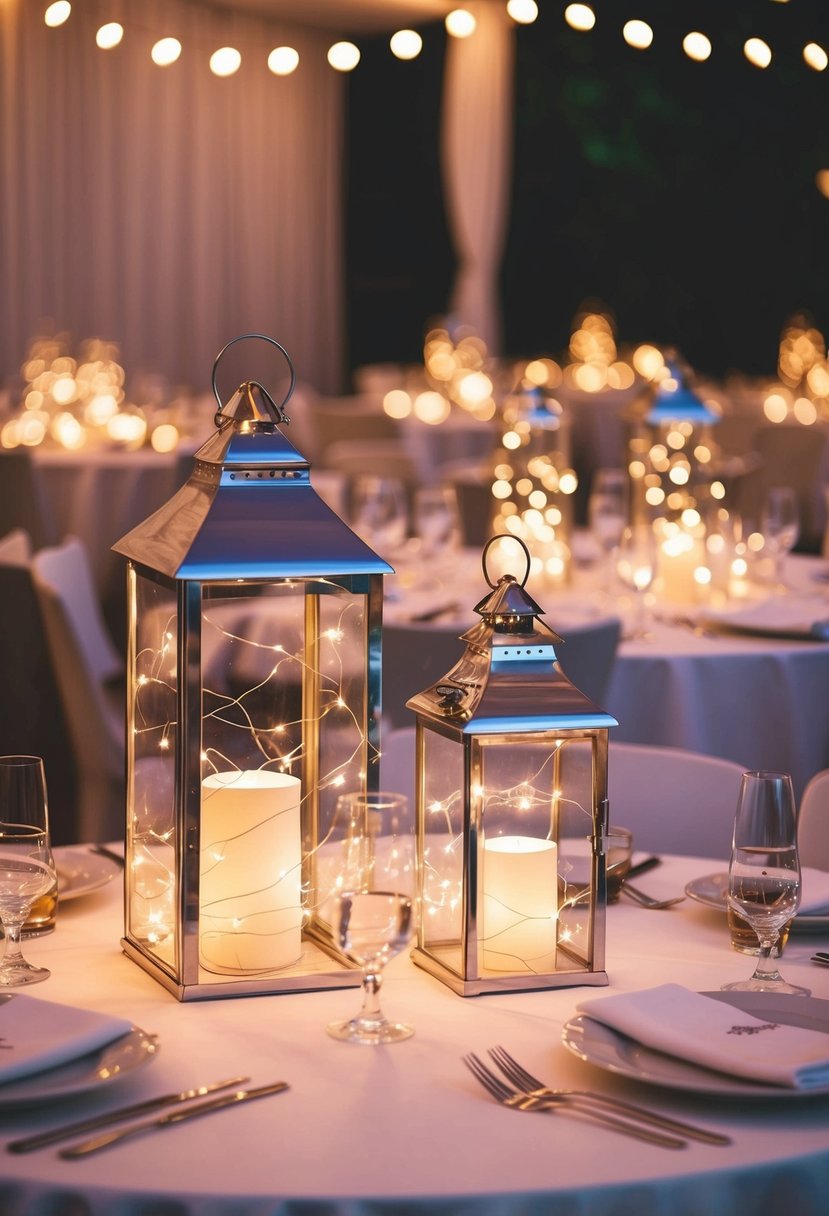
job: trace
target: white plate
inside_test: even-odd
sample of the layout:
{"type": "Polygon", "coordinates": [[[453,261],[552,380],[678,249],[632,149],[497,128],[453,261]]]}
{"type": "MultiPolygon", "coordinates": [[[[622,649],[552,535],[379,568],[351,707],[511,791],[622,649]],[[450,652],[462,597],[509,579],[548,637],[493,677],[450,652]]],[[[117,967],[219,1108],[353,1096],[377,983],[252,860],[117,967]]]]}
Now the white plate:
{"type": "MultiPolygon", "coordinates": [[[[725,913],[727,909],[728,872],[720,872],[692,880],[685,886],[685,892],[689,897],[706,906],[725,913]]],[[[796,916],[790,932],[800,934],[829,934],[829,915],[800,914],[796,916]]]]}
{"type": "MultiPolygon", "coordinates": [[[[567,1022],[562,1030],[562,1041],[567,1048],[581,1059],[607,1071],[638,1081],[684,1091],[733,1097],[776,1098],[798,1098],[829,1095],[829,1084],[808,1091],[753,1082],[719,1073],[687,1061],[658,1052],[587,1016],[580,1015],[567,1022]]],[[[717,991],[702,994],[732,1005],[751,1016],[829,1033],[829,1001],[811,997],[792,998],[785,994],[717,991]]]]}
{"type": "Polygon", "coordinates": [[[59,900],[64,901],[80,897],[98,889],[108,883],[123,870],[114,860],[91,851],[87,848],[71,846],[55,846],[53,852],[58,874],[58,886],[59,900]]]}
{"type": "Polygon", "coordinates": [[[127,1034],[104,1046],[75,1060],[21,1079],[0,1085],[0,1108],[27,1106],[78,1095],[119,1081],[153,1060],[159,1050],[156,1036],[147,1033],[133,1026],[127,1034]]]}

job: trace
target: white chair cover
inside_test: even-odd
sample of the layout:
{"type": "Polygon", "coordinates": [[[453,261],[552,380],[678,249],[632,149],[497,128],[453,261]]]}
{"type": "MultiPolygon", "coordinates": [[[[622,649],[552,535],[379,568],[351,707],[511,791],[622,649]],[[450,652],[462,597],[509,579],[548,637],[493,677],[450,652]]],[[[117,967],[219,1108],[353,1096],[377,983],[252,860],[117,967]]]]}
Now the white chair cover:
{"type": "Polygon", "coordinates": [[[802,794],[798,814],[798,845],[801,865],[829,871],[829,768],[816,773],[807,784],[802,794]]]}

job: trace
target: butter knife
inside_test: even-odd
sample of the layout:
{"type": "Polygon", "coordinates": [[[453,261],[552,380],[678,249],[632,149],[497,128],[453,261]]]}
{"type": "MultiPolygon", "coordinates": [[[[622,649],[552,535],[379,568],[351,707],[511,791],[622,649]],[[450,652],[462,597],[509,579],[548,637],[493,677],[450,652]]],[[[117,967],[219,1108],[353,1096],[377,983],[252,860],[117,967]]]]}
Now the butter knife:
{"type": "Polygon", "coordinates": [[[147,1120],[114,1130],[70,1146],[59,1151],[59,1157],[66,1159],[73,1159],[91,1154],[123,1140],[150,1130],[166,1127],[219,1110],[232,1105],[278,1093],[288,1089],[288,1082],[280,1081],[253,1089],[240,1089],[228,1094],[173,1111],[154,1119],[147,1120]]]}
{"type": "Polygon", "coordinates": [[[251,1079],[245,1076],[215,1082],[180,1092],[163,1095],[81,1120],[77,1120],[54,1129],[12,1141],[7,1144],[7,1152],[24,1153],[44,1147],[79,1134],[93,1131],[124,1119],[135,1117],[166,1106],[182,1103],[210,1094],[216,1091],[246,1084],[251,1079]]]}

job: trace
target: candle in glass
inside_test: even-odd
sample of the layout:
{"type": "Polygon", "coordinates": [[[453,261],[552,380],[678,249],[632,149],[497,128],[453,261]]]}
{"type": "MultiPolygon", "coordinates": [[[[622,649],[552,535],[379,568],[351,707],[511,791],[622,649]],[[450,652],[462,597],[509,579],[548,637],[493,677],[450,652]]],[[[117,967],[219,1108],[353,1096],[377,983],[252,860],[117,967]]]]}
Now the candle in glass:
{"type": "Polygon", "coordinates": [[[483,902],[483,958],[486,969],[512,971],[522,962],[530,971],[545,972],[555,970],[557,919],[557,847],[555,842],[522,836],[502,836],[486,841],[484,849],[483,902]]]}

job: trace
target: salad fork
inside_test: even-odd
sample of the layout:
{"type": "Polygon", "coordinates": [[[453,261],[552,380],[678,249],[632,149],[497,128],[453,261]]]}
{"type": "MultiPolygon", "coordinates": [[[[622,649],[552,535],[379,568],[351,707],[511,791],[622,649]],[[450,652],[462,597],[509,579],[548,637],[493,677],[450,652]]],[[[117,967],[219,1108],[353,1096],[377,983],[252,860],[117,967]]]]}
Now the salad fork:
{"type": "Polygon", "coordinates": [[[463,1056],[463,1061],[483,1087],[501,1104],[521,1111],[554,1113],[562,1111],[660,1147],[679,1149],[687,1147],[687,1141],[676,1136],[662,1133],[646,1126],[632,1121],[633,1116],[623,1118],[583,1100],[578,1093],[561,1092],[557,1093],[551,1091],[541,1096],[515,1090],[508,1086],[473,1053],[463,1056]]]}
{"type": "MultiPolygon", "coordinates": [[[[629,1118],[634,1118],[683,1136],[718,1145],[727,1145],[731,1143],[729,1136],[677,1120],[620,1099],[593,1092],[593,1091],[565,1091],[574,1094],[586,1101],[629,1118]]],[[[497,1046],[489,1050],[489,1054],[507,1078],[529,1096],[541,1099],[564,1092],[546,1087],[542,1081],[527,1072],[503,1047],[497,1046]]]]}

